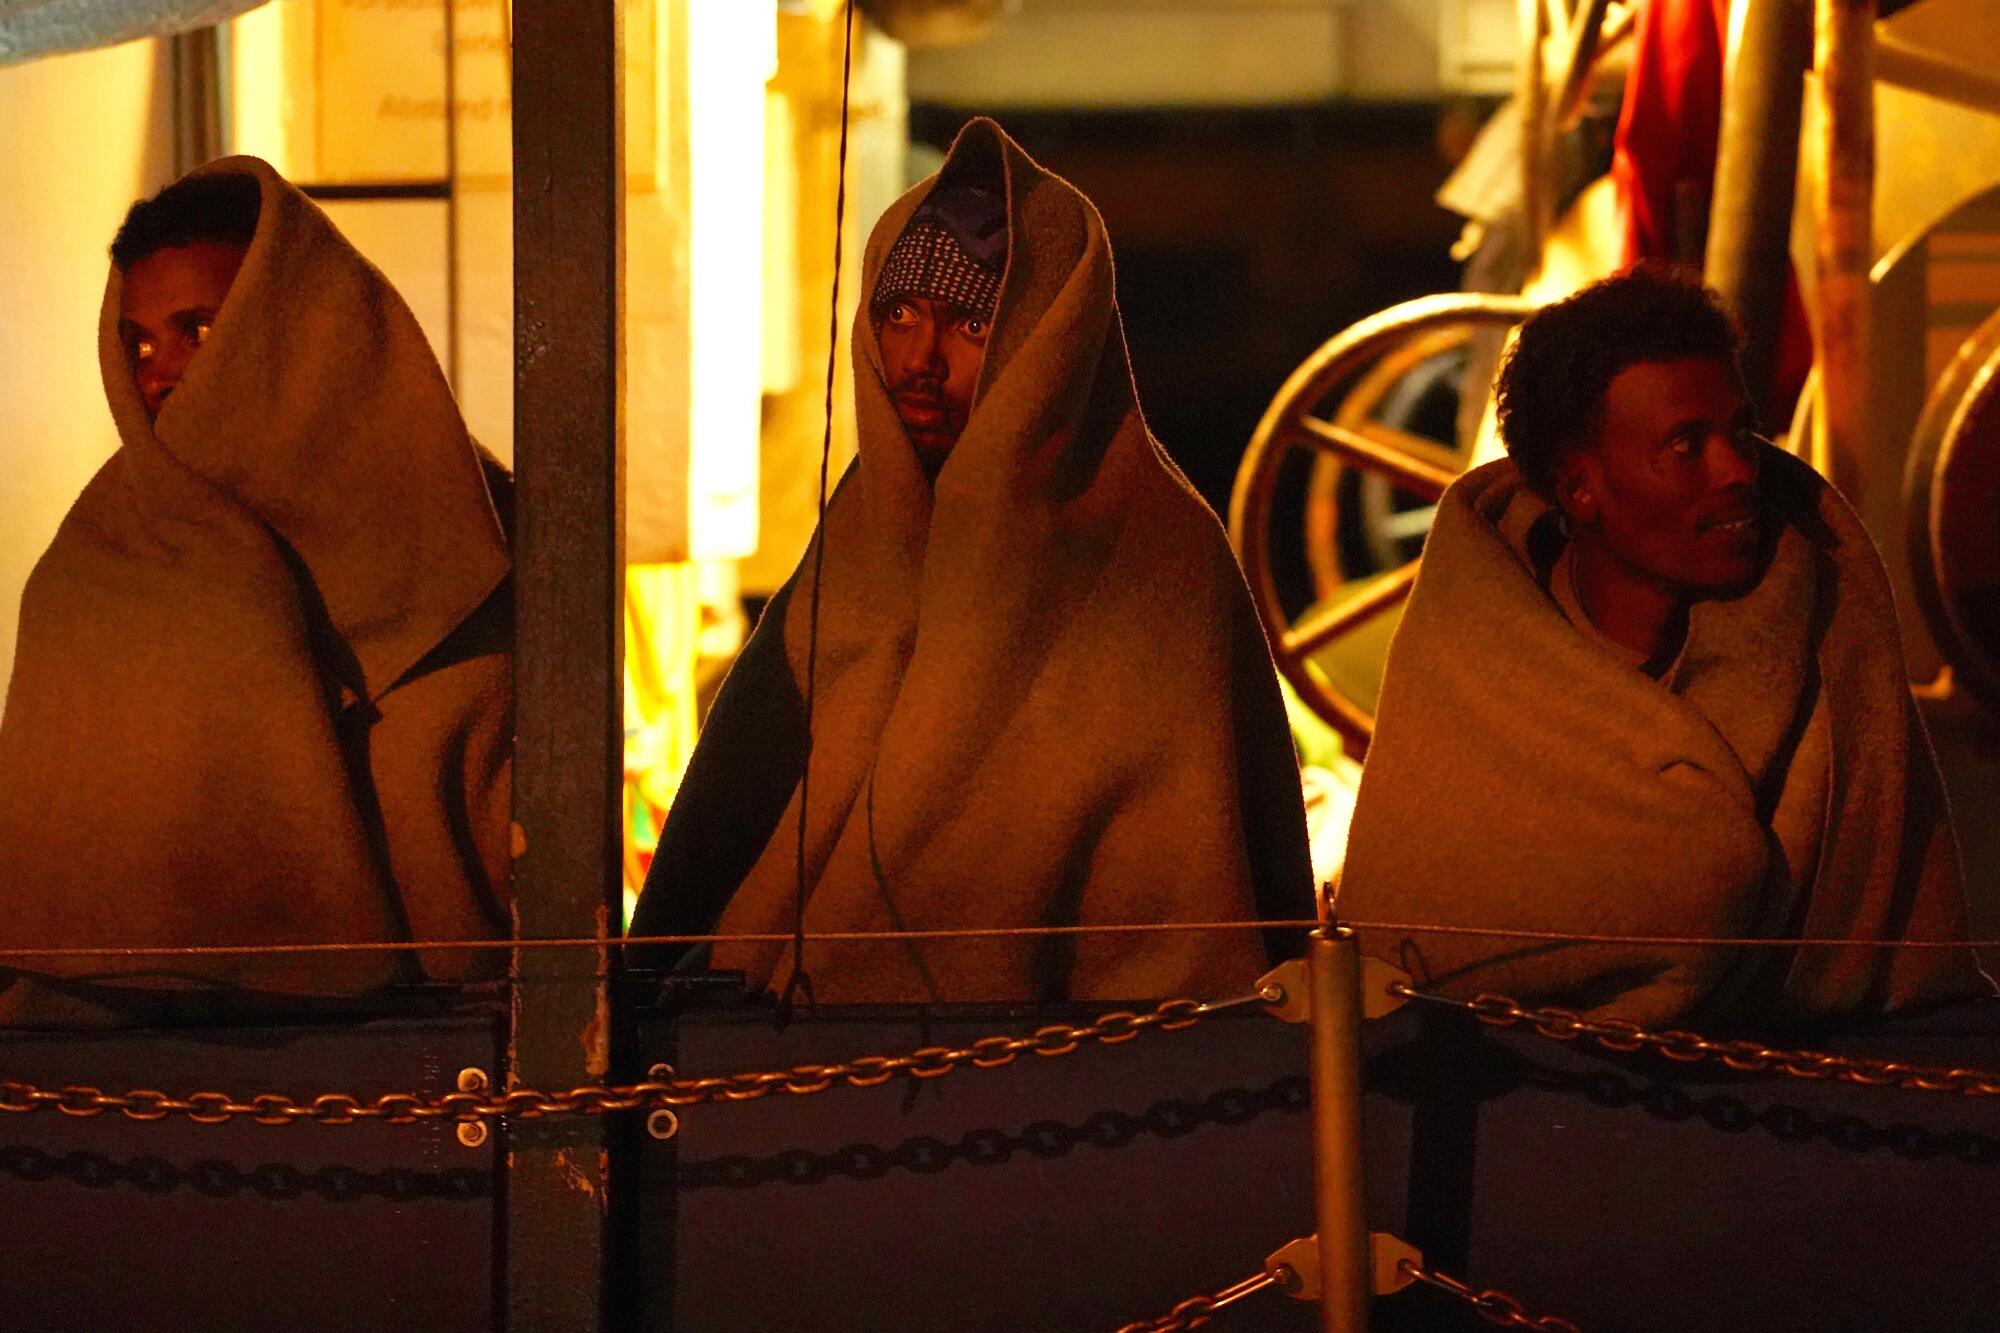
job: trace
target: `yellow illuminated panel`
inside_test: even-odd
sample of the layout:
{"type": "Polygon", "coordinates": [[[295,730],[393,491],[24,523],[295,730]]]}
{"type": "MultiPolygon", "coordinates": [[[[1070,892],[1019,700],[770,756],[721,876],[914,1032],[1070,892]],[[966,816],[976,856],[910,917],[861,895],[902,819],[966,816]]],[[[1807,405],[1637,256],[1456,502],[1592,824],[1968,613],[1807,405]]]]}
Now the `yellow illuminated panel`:
{"type": "MultiPolygon", "coordinates": [[[[445,0],[313,0],[317,97],[315,133],[320,178],[327,182],[402,182],[440,179],[446,174],[444,53],[446,46],[445,0]]],[[[511,175],[511,85],[505,0],[453,0],[451,38],[456,51],[454,99],[457,111],[458,183],[467,188],[503,188],[511,175]]],[[[655,0],[626,0],[624,117],[630,190],[652,189],[657,127],[657,24],[655,0]]]]}
{"type": "Polygon", "coordinates": [[[628,923],[661,830],[698,736],[695,669],[701,614],[698,569],[692,562],[631,566],[626,569],[626,637],[624,711],[624,858],[628,923]]]}

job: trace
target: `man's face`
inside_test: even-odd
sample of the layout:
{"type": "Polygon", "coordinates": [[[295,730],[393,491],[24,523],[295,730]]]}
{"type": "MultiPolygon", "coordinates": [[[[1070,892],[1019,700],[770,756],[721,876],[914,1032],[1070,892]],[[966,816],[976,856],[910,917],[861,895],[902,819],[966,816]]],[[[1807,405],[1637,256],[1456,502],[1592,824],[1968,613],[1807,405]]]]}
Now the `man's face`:
{"type": "Polygon", "coordinates": [[[165,247],[131,263],[123,273],[118,332],[149,418],[155,418],[205,340],[247,252],[245,246],[229,242],[199,241],[182,246],[165,247]]]}
{"type": "Polygon", "coordinates": [[[965,428],[990,329],[986,318],[945,303],[908,295],[887,305],[877,322],[876,329],[892,405],[920,459],[935,474],[965,428]]]}
{"type": "Polygon", "coordinates": [[[1557,500],[1573,523],[1591,528],[1624,566],[1681,595],[1694,596],[1751,580],[1763,566],[1765,517],[1757,496],[1760,439],[1752,433],[1752,410],[1731,364],[1703,358],[1634,364],[1617,375],[1605,391],[1601,426],[1594,439],[1562,460],[1557,473],[1557,500]]]}

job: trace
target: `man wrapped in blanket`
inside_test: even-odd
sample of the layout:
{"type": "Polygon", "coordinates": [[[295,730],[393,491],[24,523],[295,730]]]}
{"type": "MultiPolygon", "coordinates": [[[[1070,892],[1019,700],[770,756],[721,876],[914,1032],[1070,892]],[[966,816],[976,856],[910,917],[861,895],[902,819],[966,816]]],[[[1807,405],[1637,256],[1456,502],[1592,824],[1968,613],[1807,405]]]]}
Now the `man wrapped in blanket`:
{"type": "MultiPolygon", "coordinates": [[[[1392,647],[1336,906],[1345,919],[1613,935],[1944,940],[1965,938],[1962,878],[1938,769],[1908,690],[1889,587],[1880,559],[1850,507],[1814,471],[1758,436],[1737,366],[1738,332],[1706,288],[1668,271],[1642,267],[1601,281],[1527,320],[1499,377],[1499,419],[1510,457],[1464,475],[1442,498],[1421,571],[1392,647]]],[[[1780,1019],[1888,1009],[1991,990],[1967,950],[1592,945],[1369,930],[1364,947],[1457,994],[1494,990],[1651,1022],[1709,1016],[1780,1019]]]]}
{"type": "MultiPolygon", "coordinates": [[[[512,735],[510,554],[502,522],[511,482],[468,436],[449,387],[409,307],[310,200],[255,158],[216,161],[133,208],[113,244],[98,351],[118,448],[77,499],[27,585],[0,746],[0,945],[67,949],[487,939],[506,935],[512,735]]],[[[0,1022],[43,1025],[319,1007],[395,982],[473,980],[493,973],[495,953],[375,953],[77,957],[0,963],[0,1022]]]]}
{"type": "MultiPolygon", "coordinates": [[[[1299,778],[1268,650],[1220,526],[1151,438],[1139,411],[1114,298],[1110,249],[1098,214],[1072,186],[1042,170],[990,121],[971,122],[940,171],[885,213],[868,246],[854,347],[859,458],[838,488],[798,572],[769,607],[718,697],[662,836],[633,925],[634,933],[790,933],[801,907],[807,931],[972,930],[1254,919],[1310,913],[1311,881],[1299,778]]],[[[1268,963],[1256,930],[810,943],[805,964],[817,999],[857,1001],[1136,999],[1242,991],[1268,963]]],[[[783,989],[799,961],[776,941],[718,945],[712,961],[783,989]]]]}

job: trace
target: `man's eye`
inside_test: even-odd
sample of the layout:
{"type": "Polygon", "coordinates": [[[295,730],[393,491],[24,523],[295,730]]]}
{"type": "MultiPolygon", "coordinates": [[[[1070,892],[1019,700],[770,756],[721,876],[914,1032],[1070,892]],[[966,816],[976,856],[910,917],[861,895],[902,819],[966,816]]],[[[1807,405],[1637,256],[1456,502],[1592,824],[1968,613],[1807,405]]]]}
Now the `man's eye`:
{"type": "Polygon", "coordinates": [[[1697,440],[1691,435],[1684,433],[1675,436],[1670,441],[1668,447],[1670,452],[1679,456],[1689,456],[1697,452],[1697,440]]]}
{"type": "Polygon", "coordinates": [[[194,345],[198,347],[204,344],[211,331],[212,325],[206,321],[201,321],[194,324],[191,331],[191,339],[194,345]]]}
{"type": "Polygon", "coordinates": [[[976,317],[969,317],[961,322],[961,330],[970,338],[977,339],[985,337],[988,331],[988,326],[984,319],[976,317]]]}
{"type": "Polygon", "coordinates": [[[154,354],[156,349],[151,339],[133,339],[130,349],[130,354],[135,361],[143,361],[151,358],[154,354]]]}
{"type": "Polygon", "coordinates": [[[887,315],[889,323],[901,325],[912,322],[914,318],[913,313],[909,307],[901,302],[896,302],[890,308],[887,315]]]}

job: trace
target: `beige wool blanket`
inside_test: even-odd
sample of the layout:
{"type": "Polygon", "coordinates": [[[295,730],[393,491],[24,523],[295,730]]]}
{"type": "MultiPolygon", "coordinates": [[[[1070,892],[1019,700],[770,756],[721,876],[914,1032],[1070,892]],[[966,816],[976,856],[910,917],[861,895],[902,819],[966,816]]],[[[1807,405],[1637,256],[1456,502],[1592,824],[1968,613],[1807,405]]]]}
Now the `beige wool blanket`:
{"type": "MultiPolygon", "coordinates": [[[[991,122],[975,121],[959,135],[945,172],[978,155],[1005,184],[1010,232],[1006,272],[969,423],[931,488],[893,412],[867,303],[888,250],[936,178],[918,186],[884,214],[869,242],[853,343],[860,450],[796,576],[765,616],[717,702],[663,835],[633,930],[718,928],[727,933],[793,929],[812,583],[823,556],[804,866],[808,931],[918,930],[1248,919],[1310,912],[1311,880],[1300,784],[1267,647],[1221,527],[1149,435],[1137,403],[1114,297],[1111,252],[1097,212],[1072,186],[1041,169],[991,122]]],[[[839,1001],[1119,999],[1240,992],[1267,964],[1257,931],[900,943],[812,942],[805,956],[817,999],[839,1001]]],[[[744,969],[754,984],[783,987],[793,967],[790,944],[718,946],[715,965],[744,969]]]]}
{"type": "MultiPolygon", "coordinates": [[[[344,240],[317,207],[258,160],[234,157],[202,169],[253,175],[263,188],[258,230],[209,338],[153,423],[148,421],[117,335],[120,277],[113,269],[103,308],[99,359],[121,446],[81,493],[29,581],[0,744],[0,944],[17,947],[249,944],[482,937],[505,934],[511,702],[506,543],[480,459],[415,318],[387,281],[344,240]]],[[[465,978],[491,969],[484,954],[23,961],[40,980],[0,969],[0,1022],[65,1022],[121,1005],[63,980],[92,976],[149,1003],[196,990],[347,994],[393,980],[465,978]]]]}
{"type": "MultiPolygon", "coordinates": [[[[1663,684],[1621,662],[1564,615],[1545,588],[1562,541],[1551,512],[1504,459],[1463,476],[1445,495],[1388,662],[1376,736],[1367,759],[1336,904],[1341,918],[1629,935],[1964,939],[1966,910],[1939,773],[1907,689],[1887,578],[1863,528],[1838,494],[1795,458],[1767,450],[1761,488],[1783,523],[1767,573],[1743,596],[1694,604],[1681,661],[1663,684]]],[[[1695,1015],[1790,1018],[1892,1008],[1931,998],[1990,992],[1966,951],[1592,946],[1364,931],[1364,947],[1459,995],[1485,990],[1568,1002],[1649,1023],[1695,1015]]]]}

